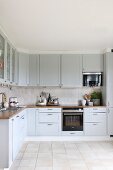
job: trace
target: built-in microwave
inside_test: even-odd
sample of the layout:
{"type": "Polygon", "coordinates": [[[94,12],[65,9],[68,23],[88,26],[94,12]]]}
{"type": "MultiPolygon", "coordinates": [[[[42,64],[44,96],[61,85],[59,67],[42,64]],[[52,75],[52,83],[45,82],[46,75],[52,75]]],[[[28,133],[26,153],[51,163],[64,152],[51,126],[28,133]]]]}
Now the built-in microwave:
{"type": "Polygon", "coordinates": [[[103,76],[102,72],[98,72],[96,73],[97,72],[93,72],[87,73],[89,72],[83,72],[83,86],[91,86],[89,87],[94,86],[102,86],[102,81],[103,77],[102,74],[103,76]]]}

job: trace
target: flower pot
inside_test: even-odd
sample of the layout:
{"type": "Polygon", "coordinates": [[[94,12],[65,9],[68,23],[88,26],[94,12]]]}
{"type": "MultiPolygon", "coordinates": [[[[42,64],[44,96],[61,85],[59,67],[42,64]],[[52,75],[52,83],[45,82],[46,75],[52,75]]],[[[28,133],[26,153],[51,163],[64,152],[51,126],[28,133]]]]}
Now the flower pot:
{"type": "Polygon", "coordinates": [[[92,99],[93,105],[96,106],[100,106],[100,99],[92,99]]]}

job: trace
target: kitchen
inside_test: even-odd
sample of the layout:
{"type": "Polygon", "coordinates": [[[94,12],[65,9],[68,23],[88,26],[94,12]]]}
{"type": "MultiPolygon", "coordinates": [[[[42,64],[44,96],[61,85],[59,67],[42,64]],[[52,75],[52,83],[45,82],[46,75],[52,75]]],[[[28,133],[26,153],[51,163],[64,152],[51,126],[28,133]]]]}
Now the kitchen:
{"type": "MultiPolygon", "coordinates": [[[[32,170],[42,170],[46,169],[51,170],[56,170],[66,169],[71,170],[75,169],[93,170],[93,168],[99,169],[108,169],[113,168],[111,152],[113,148],[112,138],[113,132],[113,109],[113,95],[111,92],[113,85],[112,77],[113,67],[113,59],[112,46],[105,45],[101,48],[98,43],[96,50],[94,48],[92,51],[89,45],[89,51],[85,45],[86,50],[82,50],[82,43],[78,42],[81,46],[81,48],[78,52],[79,46],[73,49],[74,48],[67,48],[65,43],[65,48],[60,44],[61,46],[55,42],[45,46],[38,48],[34,42],[36,37],[34,35],[34,40],[30,37],[31,42],[33,45],[29,44],[28,39],[23,38],[22,41],[18,39],[20,34],[17,27],[15,27],[15,32],[18,31],[19,35],[15,34],[13,35],[9,28],[13,23],[11,18],[7,20],[8,26],[5,22],[8,18],[4,15],[7,5],[11,6],[12,4],[1,2],[2,10],[1,8],[0,37],[0,104],[1,109],[0,114],[0,133],[2,136],[0,143],[0,168],[9,169],[11,166],[10,170],[16,169],[23,170],[27,169],[32,170]],[[95,92],[100,95],[100,103],[95,103],[95,92]],[[57,158],[61,156],[61,160],[57,158]],[[87,156],[88,153],[91,156],[87,156]],[[97,164],[95,165],[96,160],[97,164]]],[[[15,10],[11,12],[9,8],[6,13],[14,14],[15,10]]],[[[20,2],[19,6],[21,10],[23,2],[20,2]]],[[[21,17],[16,13],[16,18],[21,17]]],[[[13,0],[12,3],[14,5],[13,0]]]]}

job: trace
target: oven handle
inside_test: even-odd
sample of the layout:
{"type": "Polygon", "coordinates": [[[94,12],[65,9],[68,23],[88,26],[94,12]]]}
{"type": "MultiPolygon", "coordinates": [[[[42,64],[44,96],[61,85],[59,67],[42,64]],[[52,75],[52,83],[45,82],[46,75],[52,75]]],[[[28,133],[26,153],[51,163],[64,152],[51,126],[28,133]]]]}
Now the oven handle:
{"type": "Polygon", "coordinates": [[[83,110],[66,110],[64,111],[62,112],[64,113],[83,113],[83,110]]]}
{"type": "Polygon", "coordinates": [[[72,115],[76,116],[77,114],[77,116],[81,115],[79,116],[83,115],[83,112],[78,112],[74,113],[63,113],[64,116],[74,116],[72,115]]]}

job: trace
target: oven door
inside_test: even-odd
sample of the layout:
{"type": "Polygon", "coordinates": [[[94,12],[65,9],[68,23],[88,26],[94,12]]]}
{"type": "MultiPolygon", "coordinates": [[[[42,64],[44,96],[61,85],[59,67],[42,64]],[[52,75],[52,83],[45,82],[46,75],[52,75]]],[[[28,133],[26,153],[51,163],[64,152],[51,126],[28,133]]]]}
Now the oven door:
{"type": "Polygon", "coordinates": [[[83,112],[69,113],[65,113],[64,111],[63,116],[63,131],[83,131],[83,112]]]}

